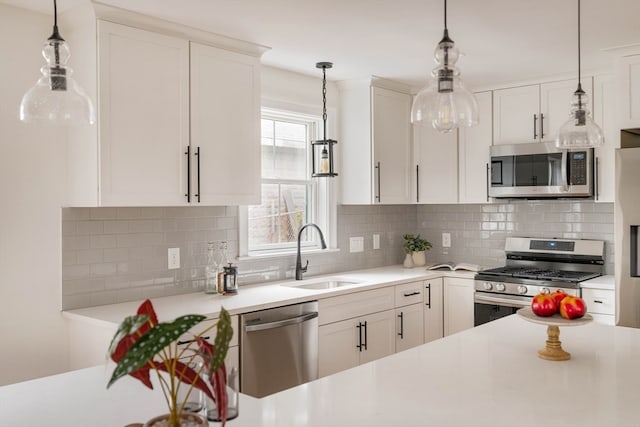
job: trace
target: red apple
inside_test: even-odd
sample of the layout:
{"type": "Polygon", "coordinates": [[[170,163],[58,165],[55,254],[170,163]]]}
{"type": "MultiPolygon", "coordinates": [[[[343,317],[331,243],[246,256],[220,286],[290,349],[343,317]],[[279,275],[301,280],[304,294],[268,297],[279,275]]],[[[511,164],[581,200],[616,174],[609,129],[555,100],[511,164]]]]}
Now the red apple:
{"type": "Polygon", "coordinates": [[[546,317],[553,315],[557,312],[557,306],[555,301],[553,297],[549,294],[538,294],[532,298],[531,308],[533,313],[539,316],[546,317]]]}
{"type": "Polygon", "coordinates": [[[570,319],[574,319],[578,318],[583,317],[587,310],[586,304],[583,299],[579,297],[567,296],[561,301],[559,310],[560,314],[563,318],[570,319]]]}
{"type": "Polygon", "coordinates": [[[563,290],[557,289],[557,290],[550,294],[552,298],[553,297],[557,307],[559,309],[561,301],[567,296],[568,296],[563,290]]]}

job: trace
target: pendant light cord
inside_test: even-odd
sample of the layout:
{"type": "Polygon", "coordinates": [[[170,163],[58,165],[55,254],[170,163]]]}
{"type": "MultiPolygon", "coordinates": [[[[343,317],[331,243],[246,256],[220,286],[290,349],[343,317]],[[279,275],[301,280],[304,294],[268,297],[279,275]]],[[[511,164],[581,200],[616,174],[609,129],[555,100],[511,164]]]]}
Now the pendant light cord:
{"type": "Polygon", "coordinates": [[[579,87],[581,84],[581,0],[578,0],[578,81],[579,87]]]}
{"type": "Polygon", "coordinates": [[[446,32],[447,30],[447,0],[444,0],[444,28],[446,32]]]}
{"type": "Polygon", "coordinates": [[[323,137],[326,142],[327,126],[327,122],[326,101],[326,66],[322,66],[323,72],[323,86],[322,90],[323,102],[323,112],[322,116],[323,120],[323,129],[324,135],[323,137]]]}

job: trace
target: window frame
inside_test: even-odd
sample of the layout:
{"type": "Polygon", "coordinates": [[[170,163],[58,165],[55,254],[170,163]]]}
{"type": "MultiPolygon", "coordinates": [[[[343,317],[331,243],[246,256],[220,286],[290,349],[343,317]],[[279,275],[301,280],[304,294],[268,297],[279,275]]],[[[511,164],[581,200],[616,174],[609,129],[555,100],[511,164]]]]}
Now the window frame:
{"type": "MultiPolygon", "coordinates": [[[[335,249],[337,240],[337,208],[335,186],[335,178],[311,178],[311,140],[320,138],[323,126],[322,119],[322,109],[279,101],[267,101],[263,100],[260,119],[264,118],[312,124],[309,134],[307,157],[307,169],[309,177],[305,182],[311,183],[313,211],[309,213],[310,221],[316,223],[322,230],[328,247],[335,249]]],[[[280,245],[253,249],[249,250],[248,235],[248,206],[239,206],[239,258],[263,257],[295,254],[297,249],[296,242],[290,242],[280,245]]],[[[302,242],[301,249],[306,252],[320,250],[320,241],[316,231],[311,230],[313,242],[302,242]]],[[[329,108],[328,113],[327,128],[334,132],[333,125],[335,118],[335,111],[329,108]]],[[[288,181],[298,183],[303,182],[298,180],[273,179],[274,182],[281,183],[288,181]]],[[[271,178],[261,178],[261,186],[271,178]]]]}

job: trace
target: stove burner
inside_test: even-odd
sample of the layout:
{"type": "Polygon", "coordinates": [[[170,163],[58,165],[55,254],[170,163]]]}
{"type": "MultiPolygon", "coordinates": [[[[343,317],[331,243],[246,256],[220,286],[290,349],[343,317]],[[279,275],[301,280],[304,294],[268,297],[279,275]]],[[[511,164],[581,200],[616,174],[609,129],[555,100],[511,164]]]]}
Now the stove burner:
{"type": "Polygon", "coordinates": [[[539,280],[572,282],[581,282],[601,275],[597,273],[578,271],[543,269],[519,266],[506,266],[482,271],[481,274],[484,275],[519,278],[539,280]]]}

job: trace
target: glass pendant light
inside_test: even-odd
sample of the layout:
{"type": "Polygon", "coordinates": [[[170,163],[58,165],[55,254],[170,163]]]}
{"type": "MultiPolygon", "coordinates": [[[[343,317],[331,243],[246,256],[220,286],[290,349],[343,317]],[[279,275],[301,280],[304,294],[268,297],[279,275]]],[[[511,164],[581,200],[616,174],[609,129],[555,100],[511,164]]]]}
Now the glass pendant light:
{"type": "Polygon", "coordinates": [[[562,125],[556,138],[556,147],[562,149],[585,148],[597,147],[602,146],[604,142],[604,138],[602,130],[594,121],[591,116],[588,106],[589,101],[588,97],[581,86],[581,52],[580,33],[581,21],[580,17],[581,13],[581,0],[578,0],[578,85],[571,102],[571,107],[570,118],[562,125]]]}
{"type": "Polygon", "coordinates": [[[53,33],[46,41],[42,53],[47,63],[40,70],[42,75],[34,86],[24,95],[20,105],[19,117],[22,122],[44,122],[58,124],[70,124],[95,123],[95,111],[91,100],[88,96],[72,77],[72,69],[66,66],[70,56],[69,48],[65,40],[59,34],[57,23],[57,4],[54,0],[54,20],[53,33]]]}
{"type": "Polygon", "coordinates": [[[435,49],[434,57],[437,67],[433,69],[431,78],[428,83],[416,96],[413,103],[411,115],[411,123],[429,124],[439,131],[444,133],[449,132],[459,127],[468,127],[478,124],[477,103],[475,97],[464,85],[460,77],[460,72],[455,65],[459,57],[459,52],[453,41],[449,36],[447,26],[447,1],[444,0],[444,36],[435,49]]]}
{"type": "Polygon", "coordinates": [[[332,68],[332,62],[318,62],[315,67],[323,70],[323,84],[322,88],[323,100],[323,126],[324,134],[322,140],[315,140],[311,142],[312,148],[312,177],[334,177],[339,175],[334,172],[334,156],[333,145],[337,144],[337,140],[327,139],[327,123],[326,100],[326,69],[332,68]]]}

